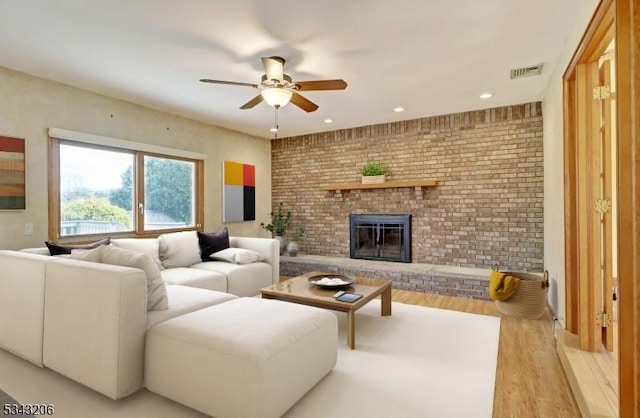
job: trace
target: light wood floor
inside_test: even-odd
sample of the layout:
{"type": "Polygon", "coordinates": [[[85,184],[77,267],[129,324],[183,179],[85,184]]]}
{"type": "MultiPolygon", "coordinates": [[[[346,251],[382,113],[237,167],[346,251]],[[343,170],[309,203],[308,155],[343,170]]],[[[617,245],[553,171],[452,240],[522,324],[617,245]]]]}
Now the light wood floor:
{"type": "MultiPolygon", "coordinates": [[[[523,320],[502,315],[493,413],[494,418],[529,417],[543,418],[580,417],[579,409],[575,401],[565,374],[556,351],[552,317],[548,311],[540,320],[523,320]]],[[[493,302],[405,291],[393,289],[392,300],[398,302],[485,315],[501,316],[493,302]]]]}
{"type": "MultiPolygon", "coordinates": [[[[579,411],[557,353],[551,314],[547,312],[540,320],[525,320],[502,316],[495,389],[493,418],[527,417],[546,418],[580,417],[579,411]]],[[[493,302],[392,289],[392,300],[396,302],[494,316],[501,316],[493,302]]],[[[291,278],[282,276],[281,280],[291,278]]]]}

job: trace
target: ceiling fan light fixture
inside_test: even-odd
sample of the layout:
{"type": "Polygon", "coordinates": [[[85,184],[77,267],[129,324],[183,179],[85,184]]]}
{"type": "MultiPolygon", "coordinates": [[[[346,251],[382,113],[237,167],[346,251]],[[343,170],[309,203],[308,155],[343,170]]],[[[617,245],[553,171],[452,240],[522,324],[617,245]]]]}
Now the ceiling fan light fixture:
{"type": "Polygon", "coordinates": [[[282,107],[289,103],[293,95],[291,91],[283,88],[277,87],[271,87],[263,89],[261,93],[263,98],[270,106],[275,107],[282,107]]]}

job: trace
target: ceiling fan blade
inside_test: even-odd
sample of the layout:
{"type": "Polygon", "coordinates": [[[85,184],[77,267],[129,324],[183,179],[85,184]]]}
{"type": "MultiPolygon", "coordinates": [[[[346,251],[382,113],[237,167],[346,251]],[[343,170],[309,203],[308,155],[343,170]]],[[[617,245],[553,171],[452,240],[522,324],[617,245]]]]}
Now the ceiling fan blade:
{"type": "Polygon", "coordinates": [[[222,84],[228,85],[245,86],[256,88],[260,87],[257,84],[249,83],[238,82],[226,81],[207,79],[200,79],[201,82],[209,83],[222,84]]]}
{"type": "Polygon", "coordinates": [[[318,109],[318,105],[317,105],[296,92],[294,92],[290,102],[297,106],[303,110],[307,112],[312,112],[318,109]]]}
{"type": "Polygon", "coordinates": [[[242,107],[239,108],[244,110],[252,108],[263,101],[263,98],[261,94],[259,94],[256,96],[248,102],[241,106],[242,107]]]}
{"type": "Polygon", "coordinates": [[[295,82],[296,87],[300,91],[323,90],[341,90],[346,88],[347,84],[344,80],[340,79],[333,80],[327,80],[305,81],[295,82]]]}
{"type": "Polygon", "coordinates": [[[268,80],[276,80],[279,82],[283,82],[283,69],[285,61],[282,57],[273,56],[271,57],[265,57],[261,58],[265,71],[268,80]]]}

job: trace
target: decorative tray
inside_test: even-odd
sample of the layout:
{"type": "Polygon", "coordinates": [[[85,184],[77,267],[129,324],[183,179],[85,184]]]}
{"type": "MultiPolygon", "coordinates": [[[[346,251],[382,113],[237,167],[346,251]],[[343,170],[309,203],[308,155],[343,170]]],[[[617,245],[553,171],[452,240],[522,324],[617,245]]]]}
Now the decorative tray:
{"type": "Polygon", "coordinates": [[[336,288],[348,286],[355,283],[355,279],[351,277],[345,275],[335,274],[326,274],[322,275],[316,275],[308,278],[308,282],[315,285],[323,287],[332,288],[336,288]]]}

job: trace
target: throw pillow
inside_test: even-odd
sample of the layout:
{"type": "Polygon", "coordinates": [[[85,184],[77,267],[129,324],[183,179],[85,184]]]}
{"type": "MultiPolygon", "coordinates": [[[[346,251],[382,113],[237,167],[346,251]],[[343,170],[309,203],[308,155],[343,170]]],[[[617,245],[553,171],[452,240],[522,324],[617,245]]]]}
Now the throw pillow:
{"type": "Polygon", "coordinates": [[[73,249],[70,254],[68,258],[92,262],[101,263],[101,250],[102,246],[93,249],[87,250],[77,249],[73,249]]]}
{"type": "Polygon", "coordinates": [[[260,261],[264,261],[266,258],[261,254],[257,252],[251,250],[239,248],[228,248],[210,255],[210,259],[221,261],[225,261],[237,264],[247,264],[260,261]]]}
{"type": "Polygon", "coordinates": [[[183,231],[179,232],[163,234],[158,237],[159,243],[159,254],[162,266],[166,268],[187,267],[201,262],[199,245],[196,231],[183,231]]]}
{"type": "Polygon", "coordinates": [[[156,264],[149,255],[145,254],[132,252],[111,246],[105,246],[100,249],[100,254],[102,263],[136,268],[144,271],[147,278],[147,310],[164,310],[168,309],[168,300],[166,288],[159,269],[156,264]]]}
{"type": "Polygon", "coordinates": [[[45,241],[46,246],[48,247],[49,251],[52,256],[63,254],[71,254],[72,249],[93,249],[103,245],[110,245],[110,238],[105,238],[105,239],[97,241],[93,243],[84,245],[60,245],[53,243],[49,241],[45,241]]]}
{"type": "Polygon", "coordinates": [[[148,254],[162,271],[163,267],[159,258],[159,240],[155,238],[120,238],[120,239],[111,239],[111,245],[119,248],[133,252],[148,254]]]}
{"type": "Polygon", "coordinates": [[[205,233],[197,232],[201,254],[201,261],[212,261],[210,255],[219,251],[226,249],[230,247],[229,240],[229,236],[227,226],[215,233],[205,233]]]}

